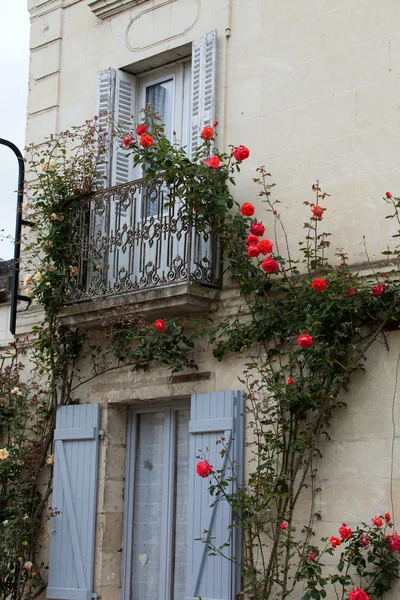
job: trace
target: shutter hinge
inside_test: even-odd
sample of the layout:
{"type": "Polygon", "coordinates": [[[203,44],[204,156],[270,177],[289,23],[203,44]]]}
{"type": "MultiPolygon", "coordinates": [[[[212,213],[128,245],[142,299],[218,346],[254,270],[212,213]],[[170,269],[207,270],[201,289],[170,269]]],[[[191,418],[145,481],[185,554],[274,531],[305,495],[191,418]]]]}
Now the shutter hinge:
{"type": "MultiPolygon", "coordinates": [[[[105,433],[106,432],[102,429],[99,429],[98,434],[101,439],[104,439],[105,433]]],[[[97,598],[97,595],[96,596],[97,598]]]]}

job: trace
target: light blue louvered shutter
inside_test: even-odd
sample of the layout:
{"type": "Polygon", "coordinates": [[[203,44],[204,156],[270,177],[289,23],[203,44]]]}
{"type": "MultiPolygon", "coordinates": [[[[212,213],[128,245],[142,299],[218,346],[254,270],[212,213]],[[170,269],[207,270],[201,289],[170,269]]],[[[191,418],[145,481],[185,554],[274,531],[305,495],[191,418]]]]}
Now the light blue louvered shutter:
{"type": "Polygon", "coordinates": [[[191,68],[192,74],[191,96],[190,137],[190,155],[192,158],[201,142],[200,134],[204,126],[212,126],[215,119],[216,91],[216,80],[217,34],[216,29],[206,34],[199,39],[194,41],[192,45],[192,64],[191,68]]]}
{"type": "Polygon", "coordinates": [[[70,600],[91,600],[93,579],[98,456],[100,409],[99,404],[87,404],[59,407],[56,417],[54,478],[52,502],[53,510],[59,513],[51,519],[50,557],[47,599],[70,600]]]}
{"type": "Polygon", "coordinates": [[[99,177],[98,188],[108,188],[111,184],[111,169],[113,145],[112,140],[113,136],[112,131],[112,120],[114,116],[115,102],[116,70],[110,68],[98,73],[97,94],[97,109],[99,137],[99,146],[101,150],[99,163],[97,169],[99,177]]]}
{"type": "MultiPolygon", "coordinates": [[[[200,597],[204,600],[234,600],[235,596],[240,590],[240,569],[227,559],[219,556],[209,556],[206,544],[196,539],[205,537],[204,531],[208,531],[216,547],[229,541],[231,546],[224,549],[227,555],[239,559],[241,550],[241,537],[239,528],[229,528],[234,518],[230,505],[223,499],[211,507],[216,496],[210,496],[208,489],[209,481],[197,475],[196,468],[199,452],[209,450],[207,458],[216,470],[227,466],[228,455],[222,457],[220,453],[222,447],[217,441],[224,437],[226,444],[233,438],[230,454],[240,468],[243,463],[244,429],[243,422],[243,393],[239,391],[227,392],[193,395],[191,400],[190,441],[190,451],[188,529],[187,589],[185,600],[196,600],[200,597]]],[[[241,483],[241,467],[236,474],[241,483]]],[[[227,477],[231,474],[227,469],[227,477]]]]}
{"type": "MultiPolygon", "coordinates": [[[[115,109],[115,119],[118,128],[122,135],[132,132],[132,120],[131,116],[133,111],[135,94],[135,83],[136,79],[134,75],[121,71],[117,71],[116,76],[115,109]]],[[[112,164],[111,179],[111,185],[114,186],[132,181],[133,175],[133,159],[132,152],[123,148],[119,139],[114,140],[112,164]]]]}

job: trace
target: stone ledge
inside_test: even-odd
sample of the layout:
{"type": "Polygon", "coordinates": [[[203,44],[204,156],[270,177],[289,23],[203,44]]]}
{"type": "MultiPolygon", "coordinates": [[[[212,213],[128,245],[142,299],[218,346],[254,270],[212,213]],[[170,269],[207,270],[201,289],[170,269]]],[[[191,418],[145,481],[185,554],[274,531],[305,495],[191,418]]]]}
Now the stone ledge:
{"type": "Polygon", "coordinates": [[[89,0],[88,5],[96,16],[101,19],[105,19],[109,17],[134,7],[147,1],[148,0],[89,0]]]}
{"type": "Polygon", "coordinates": [[[121,316],[121,306],[125,307],[124,315],[140,314],[150,318],[167,318],[176,317],[199,313],[205,313],[218,310],[219,304],[220,290],[199,285],[195,283],[183,283],[169,286],[121,294],[116,294],[105,299],[88,300],[65,307],[60,316],[64,323],[71,327],[79,327],[88,329],[101,326],[105,319],[121,316]]]}

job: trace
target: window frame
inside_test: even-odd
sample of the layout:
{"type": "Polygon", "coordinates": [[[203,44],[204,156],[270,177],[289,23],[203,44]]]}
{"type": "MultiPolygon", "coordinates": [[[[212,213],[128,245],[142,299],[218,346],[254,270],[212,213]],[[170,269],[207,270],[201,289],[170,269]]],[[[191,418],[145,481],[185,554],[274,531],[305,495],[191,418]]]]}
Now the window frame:
{"type": "Polygon", "coordinates": [[[138,415],[152,413],[165,412],[164,435],[163,503],[162,510],[162,518],[160,564],[160,581],[159,600],[173,600],[171,594],[173,578],[173,563],[174,521],[173,517],[174,503],[174,481],[176,470],[176,461],[175,428],[176,422],[175,415],[178,410],[191,410],[190,398],[180,399],[166,399],[150,406],[146,405],[134,405],[129,407],[128,412],[127,435],[125,470],[124,515],[122,566],[121,591],[121,600],[131,600],[132,588],[132,572],[133,568],[135,484],[138,433],[139,429],[138,415]]]}

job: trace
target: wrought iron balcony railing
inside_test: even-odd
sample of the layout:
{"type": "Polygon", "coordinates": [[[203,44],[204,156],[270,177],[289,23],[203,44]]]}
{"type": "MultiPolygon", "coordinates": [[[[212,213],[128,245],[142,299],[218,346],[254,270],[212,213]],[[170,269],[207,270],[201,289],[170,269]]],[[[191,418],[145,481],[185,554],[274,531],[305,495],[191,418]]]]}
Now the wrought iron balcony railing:
{"type": "Polygon", "coordinates": [[[187,282],[195,282],[206,286],[219,287],[221,282],[221,254],[218,236],[211,231],[199,231],[185,219],[179,198],[175,197],[173,189],[167,188],[162,179],[157,179],[148,184],[141,180],[117,186],[94,193],[88,202],[83,203],[73,216],[72,239],[72,264],[78,267],[78,274],[70,279],[67,300],[69,304],[89,299],[100,298],[112,295],[187,282]]]}

